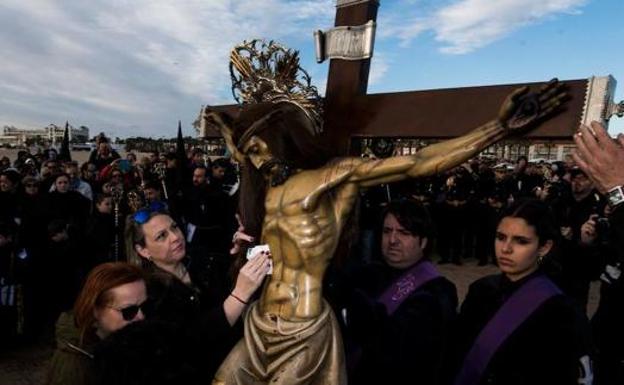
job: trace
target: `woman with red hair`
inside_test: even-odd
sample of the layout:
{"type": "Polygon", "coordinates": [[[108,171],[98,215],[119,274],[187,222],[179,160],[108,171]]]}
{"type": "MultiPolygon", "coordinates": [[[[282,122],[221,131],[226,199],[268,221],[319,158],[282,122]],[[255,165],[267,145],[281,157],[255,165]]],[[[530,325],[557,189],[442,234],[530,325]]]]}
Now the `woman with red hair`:
{"type": "Polygon", "coordinates": [[[99,265],[90,272],[74,306],[73,312],[63,313],[59,318],[56,327],[57,348],[52,359],[47,384],[79,385],[96,383],[93,360],[93,350],[96,344],[114,332],[123,328],[130,323],[144,319],[144,311],[147,299],[146,289],[143,272],[138,266],[120,262],[112,262],[99,265]]]}

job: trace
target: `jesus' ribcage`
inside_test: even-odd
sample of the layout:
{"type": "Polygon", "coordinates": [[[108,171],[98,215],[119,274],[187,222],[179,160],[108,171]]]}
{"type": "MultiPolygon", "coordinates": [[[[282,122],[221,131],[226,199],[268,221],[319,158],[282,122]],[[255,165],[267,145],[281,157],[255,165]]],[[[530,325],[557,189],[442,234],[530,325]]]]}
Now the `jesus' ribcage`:
{"type": "Polygon", "coordinates": [[[335,220],[333,210],[329,209],[329,202],[322,202],[311,212],[305,212],[287,206],[279,210],[267,211],[263,227],[262,241],[269,244],[273,258],[273,273],[268,286],[263,295],[265,304],[280,304],[286,306],[293,306],[292,311],[286,311],[282,306],[279,311],[281,315],[292,313],[301,316],[306,316],[320,308],[322,280],[325,269],[336,247],[340,231],[335,220]]]}

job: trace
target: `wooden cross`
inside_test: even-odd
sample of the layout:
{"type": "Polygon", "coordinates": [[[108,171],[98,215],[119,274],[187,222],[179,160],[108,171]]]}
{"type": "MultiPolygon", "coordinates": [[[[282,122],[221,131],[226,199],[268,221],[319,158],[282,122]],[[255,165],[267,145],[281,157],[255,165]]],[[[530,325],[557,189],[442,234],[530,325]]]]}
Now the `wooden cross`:
{"type": "MultiPolygon", "coordinates": [[[[350,152],[351,139],[359,137],[379,137],[441,139],[459,136],[497,116],[500,107],[504,99],[511,91],[526,84],[514,84],[376,94],[367,94],[367,89],[371,58],[353,61],[331,58],[325,98],[325,139],[336,151],[336,155],[343,155],[350,152]]],[[[587,98],[591,79],[565,80],[570,98],[563,112],[524,135],[524,139],[548,140],[569,139],[585,116],[588,103],[587,98]]],[[[337,0],[335,26],[355,26],[364,24],[371,20],[376,21],[379,0],[337,0]]],[[[236,115],[237,106],[228,105],[213,108],[236,115]]],[[[536,88],[541,83],[527,84],[536,88]]]]}
{"type": "MultiPolygon", "coordinates": [[[[510,92],[525,84],[517,84],[375,94],[366,94],[371,59],[352,61],[331,59],[326,94],[326,130],[331,142],[337,144],[343,154],[348,151],[350,141],[354,137],[411,137],[437,139],[459,136],[495,117],[504,99],[510,92]]],[[[553,139],[570,138],[581,120],[587,86],[587,79],[565,81],[571,98],[564,112],[544,123],[538,128],[527,133],[526,137],[552,140],[553,139]]],[[[376,18],[379,2],[375,0],[338,0],[335,26],[360,25],[376,18]]]]}

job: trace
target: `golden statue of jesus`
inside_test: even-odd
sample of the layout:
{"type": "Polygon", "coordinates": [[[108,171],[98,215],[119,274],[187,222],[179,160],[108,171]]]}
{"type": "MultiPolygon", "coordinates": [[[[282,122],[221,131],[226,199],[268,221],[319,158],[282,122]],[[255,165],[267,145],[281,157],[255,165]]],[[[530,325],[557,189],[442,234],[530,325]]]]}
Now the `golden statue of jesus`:
{"type": "Polygon", "coordinates": [[[361,188],[439,173],[459,165],[502,138],[527,128],[554,113],[566,98],[561,85],[555,79],[535,93],[529,93],[527,88],[518,89],[505,100],[496,118],[463,136],[434,144],[424,148],[414,155],[375,160],[352,157],[332,159],[317,159],[322,151],[314,143],[312,122],[299,106],[285,102],[275,104],[263,103],[245,107],[237,119],[233,120],[221,114],[206,109],[202,115],[202,123],[216,127],[224,137],[229,150],[243,165],[241,200],[242,216],[251,232],[257,231],[261,242],[269,245],[273,260],[273,273],[265,284],[260,300],[252,306],[245,320],[245,338],[232,351],[216,375],[213,384],[346,384],[341,341],[334,316],[322,296],[322,282],[325,271],[336,250],[342,232],[361,188]]]}

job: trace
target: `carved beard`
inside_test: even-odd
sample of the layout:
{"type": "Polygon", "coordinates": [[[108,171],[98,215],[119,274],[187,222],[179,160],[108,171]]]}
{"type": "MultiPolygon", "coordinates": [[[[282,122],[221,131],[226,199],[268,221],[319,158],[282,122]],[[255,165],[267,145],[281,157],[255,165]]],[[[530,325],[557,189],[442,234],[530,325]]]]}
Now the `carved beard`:
{"type": "Polygon", "coordinates": [[[272,158],[262,165],[259,170],[263,175],[267,175],[271,177],[271,186],[274,187],[278,186],[284,183],[293,173],[292,168],[284,161],[276,158],[272,158]],[[277,170],[272,170],[275,166],[277,170]]]}

